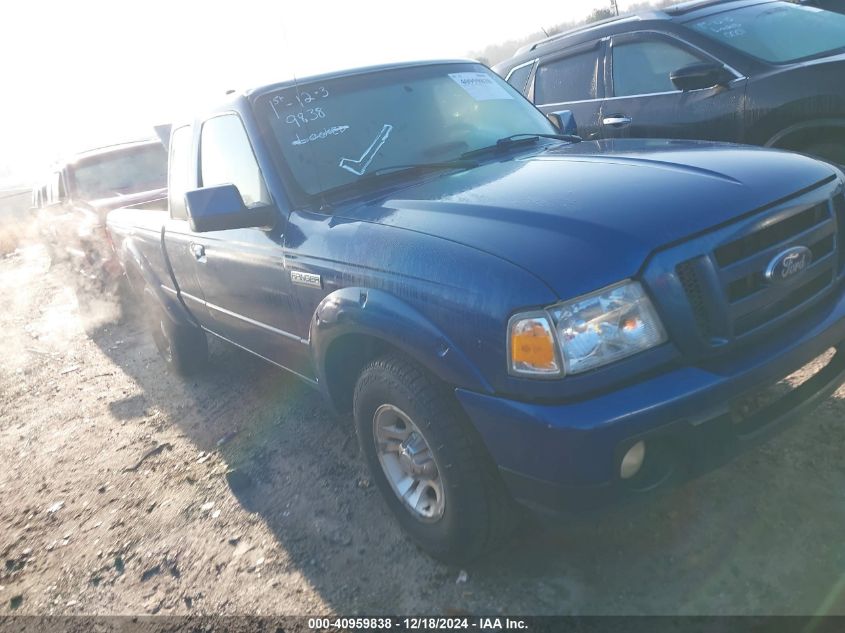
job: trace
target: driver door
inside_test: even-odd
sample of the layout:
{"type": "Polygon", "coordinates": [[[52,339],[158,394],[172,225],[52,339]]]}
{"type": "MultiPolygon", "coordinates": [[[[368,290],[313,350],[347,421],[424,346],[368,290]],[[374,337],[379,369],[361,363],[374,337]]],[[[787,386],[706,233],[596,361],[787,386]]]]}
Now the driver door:
{"type": "MultiPolygon", "coordinates": [[[[312,378],[308,341],[294,333],[297,305],[289,272],[286,268],[283,246],[284,218],[278,217],[273,229],[247,228],[195,233],[191,237],[191,247],[196,263],[196,273],[209,314],[208,329],[219,336],[260,356],[307,378],[312,378]]],[[[272,200],[240,117],[234,112],[211,117],[203,123],[200,134],[200,187],[232,183],[236,185],[247,206],[272,204],[272,200]]]]}

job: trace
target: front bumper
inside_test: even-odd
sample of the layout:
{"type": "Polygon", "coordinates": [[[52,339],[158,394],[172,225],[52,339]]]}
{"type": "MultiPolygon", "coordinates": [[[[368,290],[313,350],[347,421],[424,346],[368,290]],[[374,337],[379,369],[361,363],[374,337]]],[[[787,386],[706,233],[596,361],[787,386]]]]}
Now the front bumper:
{"type": "Polygon", "coordinates": [[[677,367],[641,382],[593,398],[559,404],[522,402],[458,389],[455,394],[492,455],[514,497],[525,505],[556,511],[597,506],[626,497],[637,496],[706,471],[786,427],[802,413],[833,393],[845,380],[845,296],[840,292],[798,327],[729,357],[703,365],[677,367]],[[838,349],[834,357],[818,374],[780,400],[737,424],[734,416],[736,403],[800,369],[830,348],[838,349]],[[638,440],[646,440],[646,474],[624,481],[619,476],[619,465],[624,452],[638,440]]]}

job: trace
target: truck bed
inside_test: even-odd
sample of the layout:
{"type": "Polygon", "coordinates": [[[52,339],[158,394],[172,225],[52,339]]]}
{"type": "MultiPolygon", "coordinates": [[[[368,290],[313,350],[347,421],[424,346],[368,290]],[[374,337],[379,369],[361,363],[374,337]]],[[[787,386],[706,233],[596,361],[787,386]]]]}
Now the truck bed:
{"type": "MultiPolygon", "coordinates": [[[[168,266],[163,245],[163,234],[164,226],[168,219],[167,199],[150,202],[140,206],[121,208],[110,212],[107,217],[107,228],[120,258],[124,261],[128,258],[136,260],[141,274],[149,280],[155,280],[162,290],[175,295],[177,288],[168,266]]],[[[129,280],[135,289],[141,279],[133,279],[130,273],[129,280]]]]}

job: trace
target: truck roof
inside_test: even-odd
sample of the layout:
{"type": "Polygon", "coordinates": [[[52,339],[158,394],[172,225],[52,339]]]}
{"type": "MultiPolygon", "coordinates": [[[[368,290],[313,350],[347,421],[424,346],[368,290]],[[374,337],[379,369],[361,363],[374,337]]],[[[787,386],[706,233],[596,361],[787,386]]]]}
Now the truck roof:
{"type": "Polygon", "coordinates": [[[247,97],[299,84],[351,76],[367,74],[389,70],[429,65],[479,63],[477,60],[467,59],[443,59],[441,60],[431,60],[389,63],[390,64],[375,65],[335,71],[316,75],[292,78],[287,80],[242,91],[241,95],[247,97]]]}
{"type": "Polygon", "coordinates": [[[75,162],[79,160],[133,148],[146,146],[150,145],[161,144],[161,140],[153,137],[148,139],[144,139],[113,144],[93,148],[76,153],[68,162],[75,162]]]}
{"type": "Polygon", "coordinates": [[[163,145],[162,141],[157,138],[149,138],[117,143],[88,149],[65,156],[51,163],[48,171],[52,172],[64,170],[68,167],[77,165],[80,162],[88,159],[115,153],[129,149],[158,145],[163,145]]]}

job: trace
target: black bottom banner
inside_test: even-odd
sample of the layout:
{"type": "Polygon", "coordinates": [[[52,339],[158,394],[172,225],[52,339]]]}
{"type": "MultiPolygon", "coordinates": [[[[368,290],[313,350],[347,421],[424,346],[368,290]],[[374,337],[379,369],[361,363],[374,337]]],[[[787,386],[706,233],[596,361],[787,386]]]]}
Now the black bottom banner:
{"type": "Polygon", "coordinates": [[[556,633],[783,633],[845,633],[845,616],[804,617],[792,616],[704,616],[700,617],[672,616],[454,616],[449,617],[431,616],[270,616],[266,617],[248,616],[37,616],[0,616],[0,633],[291,633],[309,632],[320,633],[368,631],[424,632],[429,631],[454,631],[556,633]]]}

